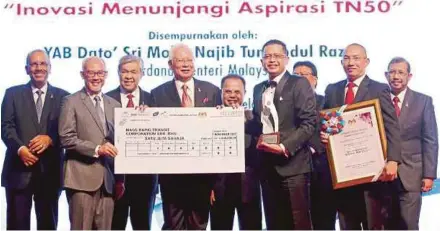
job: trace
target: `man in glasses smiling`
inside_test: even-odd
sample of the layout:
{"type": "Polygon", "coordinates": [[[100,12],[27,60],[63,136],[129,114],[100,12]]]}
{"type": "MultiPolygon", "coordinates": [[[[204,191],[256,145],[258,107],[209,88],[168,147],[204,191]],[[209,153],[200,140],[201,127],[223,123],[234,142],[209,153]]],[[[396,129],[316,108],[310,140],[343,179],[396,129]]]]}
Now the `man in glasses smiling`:
{"type": "Polygon", "coordinates": [[[106,66],[103,59],[96,57],[88,57],[83,62],[81,74],[85,87],[81,90],[65,98],[61,111],[59,130],[61,142],[66,151],[66,158],[64,172],[64,184],[69,204],[69,216],[72,229],[90,230],[94,227],[109,230],[111,226],[114,206],[114,198],[119,199],[123,193],[123,175],[114,176],[114,157],[119,153],[113,144],[114,138],[114,109],[121,106],[116,100],[101,93],[107,76],[106,66]]]}
{"type": "Polygon", "coordinates": [[[263,56],[261,60],[262,66],[269,75],[269,79],[255,86],[254,90],[253,127],[253,135],[260,138],[256,147],[261,151],[262,165],[262,189],[267,229],[311,229],[309,200],[310,166],[310,150],[308,142],[314,132],[317,121],[316,102],[313,90],[306,79],[293,76],[285,69],[289,61],[286,45],[282,41],[276,40],[270,40],[263,45],[263,56]]]}
{"type": "Polygon", "coordinates": [[[31,80],[26,84],[15,86],[6,90],[1,109],[1,131],[2,139],[7,147],[2,174],[2,186],[5,187],[7,207],[7,229],[30,230],[32,197],[35,203],[35,209],[37,221],[37,229],[52,230],[57,229],[58,215],[58,201],[61,190],[61,161],[62,151],[60,147],[58,132],[57,128],[62,98],[69,93],[48,83],[48,78],[51,68],[50,60],[45,51],[41,50],[34,50],[28,54],[25,69],[31,80]]]}

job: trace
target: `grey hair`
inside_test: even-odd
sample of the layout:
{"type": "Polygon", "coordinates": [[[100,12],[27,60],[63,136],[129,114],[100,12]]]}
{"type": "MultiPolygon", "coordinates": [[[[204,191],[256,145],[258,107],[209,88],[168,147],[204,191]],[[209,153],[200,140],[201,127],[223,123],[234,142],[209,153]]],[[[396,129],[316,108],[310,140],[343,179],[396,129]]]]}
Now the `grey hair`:
{"type": "Polygon", "coordinates": [[[126,55],[122,57],[121,57],[119,61],[118,68],[118,72],[120,71],[121,67],[125,64],[129,63],[133,63],[135,62],[139,64],[142,72],[144,69],[144,63],[142,58],[138,56],[132,55],[126,55]]]}
{"type": "Polygon", "coordinates": [[[388,65],[388,70],[392,64],[399,63],[406,63],[407,65],[407,72],[410,73],[411,73],[411,68],[410,64],[405,58],[401,57],[396,57],[392,58],[388,65]]]}
{"type": "Polygon", "coordinates": [[[105,70],[106,68],[106,64],[104,60],[104,59],[101,58],[96,56],[92,56],[85,58],[82,62],[82,70],[85,70],[86,64],[90,61],[94,59],[96,59],[100,61],[101,61],[104,66],[105,70]]]}
{"type": "Polygon", "coordinates": [[[50,59],[46,51],[42,49],[35,49],[37,50],[33,50],[27,54],[26,61],[26,66],[29,66],[30,64],[30,58],[34,53],[41,52],[43,53],[47,62],[47,64],[50,64],[50,59]]]}
{"type": "Polygon", "coordinates": [[[189,46],[183,43],[179,43],[174,45],[170,48],[169,53],[169,61],[172,61],[174,58],[175,54],[175,50],[179,48],[183,48],[188,49],[191,53],[192,56],[194,56],[194,55],[192,51],[189,46]]]}

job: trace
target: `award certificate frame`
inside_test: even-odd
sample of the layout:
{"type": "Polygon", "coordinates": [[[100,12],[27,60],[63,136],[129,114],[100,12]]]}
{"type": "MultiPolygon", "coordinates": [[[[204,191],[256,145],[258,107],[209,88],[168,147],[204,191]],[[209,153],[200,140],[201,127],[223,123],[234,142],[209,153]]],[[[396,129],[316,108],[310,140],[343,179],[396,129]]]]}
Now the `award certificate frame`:
{"type": "MultiPolygon", "coordinates": [[[[330,135],[327,147],[327,154],[332,180],[333,188],[337,189],[377,181],[378,177],[381,173],[387,157],[386,158],[387,143],[379,99],[375,99],[353,104],[346,106],[338,119],[342,121],[343,127],[339,133],[330,135]]],[[[321,114],[338,111],[341,107],[321,111],[321,114]]]]}

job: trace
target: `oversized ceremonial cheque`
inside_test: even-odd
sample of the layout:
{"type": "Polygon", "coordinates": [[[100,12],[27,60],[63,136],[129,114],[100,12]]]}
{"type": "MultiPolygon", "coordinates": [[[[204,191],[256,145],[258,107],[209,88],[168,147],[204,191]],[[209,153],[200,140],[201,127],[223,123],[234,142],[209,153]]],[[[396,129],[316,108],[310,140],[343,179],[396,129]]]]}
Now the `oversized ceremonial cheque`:
{"type": "Polygon", "coordinates": [[[321,130],[330,134],[327,149],[327,154],[329,162],[333,185],[335,189],[376,181],[383,169],[386,158],[386,139],[382,116],[379,99],[375,99],[337,108],[321,111],[321,130]]]}
{"type": "Polygon", "coordinates": [[[219,173],[244,172],[244,120],[244,110],[228,108],[219,109],[213,108],[148,108],[143,111],[136,110],[132,108],[116,108],[115,113],[115,145],[118,150],[118,154],[115,159],[115,173],[159,173],[163,174],[172,173],[219,173]]]}

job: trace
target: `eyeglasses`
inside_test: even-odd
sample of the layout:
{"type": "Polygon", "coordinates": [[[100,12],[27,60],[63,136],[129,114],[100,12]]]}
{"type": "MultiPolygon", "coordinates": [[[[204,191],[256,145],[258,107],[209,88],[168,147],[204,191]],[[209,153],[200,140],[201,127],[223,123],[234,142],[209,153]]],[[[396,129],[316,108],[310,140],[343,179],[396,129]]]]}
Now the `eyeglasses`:
{"type": "Polygon", "coordinates": [[[263,56],[263,59],[267,59],[265,60],[273,58],[276,59],[282,59],[286,57],[286,55],[282,54],[267,54],[263,56]]]}
{"type": "Polygon", "coordinates": [[[407,72],[401,71],[392,70],[388,72],[388,75],[394,75],[403,76],[407,76],[408,74],[407,72]]]}
{"type": "Polygon", "coordinates": [[[192,63],[193,61],[193,59],[174,59],[174,60],[177,64],[192,63]]]}
{"type": "Polygon", "coordinates": [[[343,58],[343,62],[345,63],[349,63],[352,59],[354,62],[358,62],[362,60],[363,59],[365,59],[365,57],[361,57],[357,56],[351,57],[346,56],[344,57],[343,58]]]}
{"type": "Polygon", "coordinates": [[[298,73],[294,72],[295,75],[302,76],[312,76],[312,73],[298,73]]]}
{"type": "Polygon", "coordinates": [[[51,64],[49,64],[45,62],[33,62],[29,64],[30,67],[35,68],[39,66],[41,66],[46,67],[50,65],[51,64]]]}
{"type": "Polygon", "coordinates": [[[98,72],[90,71],[84,71],[86,72],[82,72],[84,73],[89,77],[94,77],[96,76],[101,77],[105,77],[107,75],[107,71],[96,71],[98,72]]]}

